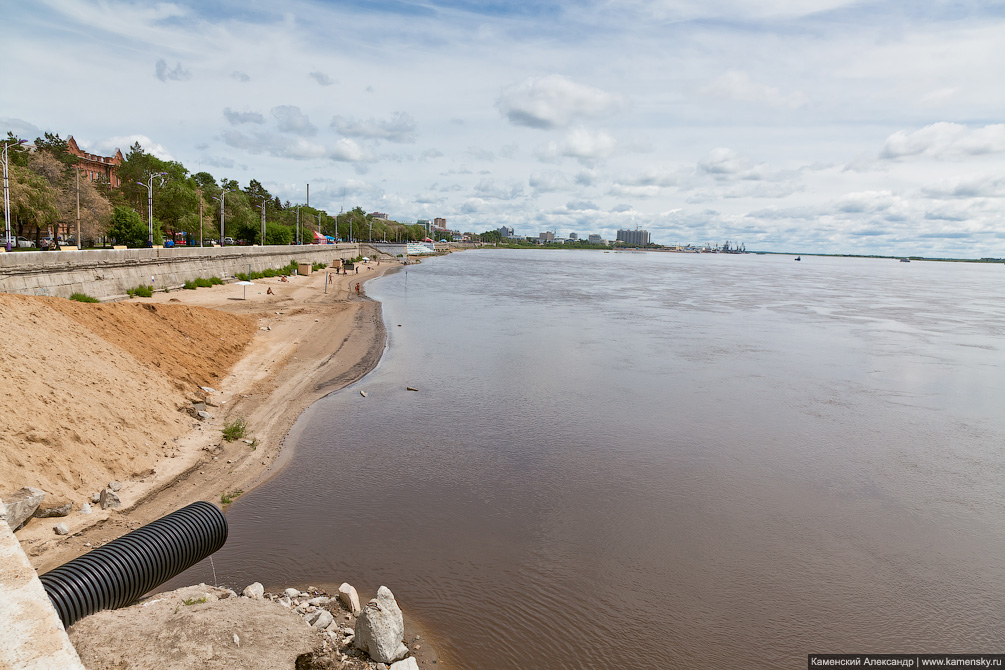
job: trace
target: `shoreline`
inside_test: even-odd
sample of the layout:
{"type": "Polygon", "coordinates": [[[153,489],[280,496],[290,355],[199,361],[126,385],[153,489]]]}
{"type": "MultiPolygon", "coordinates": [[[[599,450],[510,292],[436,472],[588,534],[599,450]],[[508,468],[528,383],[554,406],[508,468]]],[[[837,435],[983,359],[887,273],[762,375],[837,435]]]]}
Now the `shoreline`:
{"type": "Polygon", "coordinates": [[[95,508],[86,520],[73,511],[67,519],[75,521],[68,536],[54,537],[47,520],[35,519],[16,533],[33,565],[40,574],[89,550],[198,499],[221,505],[222,493],[252,490],[279,472],[289,462],[294,450],[287,440],[296,421],[314,402],[361,379],[378,364],[387,342],[380,304],[366,297],[362,285],[402,265],[385,261],[357,274],[333,276],[325,294],[326,270],[282,282],[277,278],[258,279],[253,294],[242,300],[235,284],[202,289],[158,292],[151,298],[134,298],[124,302],[152,305],[183,304],[210,308],[254,318],[258,328],[235,365],[222,377],[220,388],[206,394],[206,408],[214,417],[173,438],[170,454],[157,460],[153,475],[133,481],[123,472],[122,507],[112,512],[95,508]],[[226,421],[241,417],[248,423],[247,437],[258,441],[252,450],[244,441],[225,442],[221,430],[226,421]],[[362,292],[349,291],[359,281],[362,292]]]}

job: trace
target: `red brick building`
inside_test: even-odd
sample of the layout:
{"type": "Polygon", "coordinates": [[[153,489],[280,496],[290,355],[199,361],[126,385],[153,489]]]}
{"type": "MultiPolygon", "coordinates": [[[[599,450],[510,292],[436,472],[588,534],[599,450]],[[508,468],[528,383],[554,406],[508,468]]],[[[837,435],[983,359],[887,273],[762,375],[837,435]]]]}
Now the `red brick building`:
{"type": "Polygon", "coordinates": [[[116,149],[114,156],[106,157],[84,152],[80,149],[72,136],[67,139],[67,147],[69,152],[81,160],[74,167],[80,169],[83,175],[92,181],[101,181],[109,184],[115,188],[119,187],[120,181],[116,173],[116,169],[124,160],[120,150],[116,149]]]}

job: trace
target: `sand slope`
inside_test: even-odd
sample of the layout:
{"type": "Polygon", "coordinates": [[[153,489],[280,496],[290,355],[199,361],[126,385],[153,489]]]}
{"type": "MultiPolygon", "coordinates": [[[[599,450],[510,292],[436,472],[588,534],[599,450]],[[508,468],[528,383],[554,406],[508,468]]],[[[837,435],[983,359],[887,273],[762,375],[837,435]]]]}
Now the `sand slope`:
{"type": "Polygon", "coordinates": [[[1,294],[0,317],[5,333],[0,342],[0,386],[7,418],[0,425],[0,495],[23,486],[37,486],[56,498],[79,498],[79,493],[96,490],[112,479],[138,478],[150,473],[163,453],[164,443],[190,430],[194,419],[178,410],[190,406],[193,395],[200,385],[212,386],[238,360],[256,329],[252,318],[181,305],[87,304],[56,298],[1,294]]]}

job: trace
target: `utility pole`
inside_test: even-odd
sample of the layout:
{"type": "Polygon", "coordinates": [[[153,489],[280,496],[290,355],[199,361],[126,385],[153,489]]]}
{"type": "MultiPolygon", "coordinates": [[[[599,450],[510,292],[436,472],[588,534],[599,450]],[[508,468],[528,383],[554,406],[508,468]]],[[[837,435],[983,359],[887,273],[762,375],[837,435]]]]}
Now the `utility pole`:
{"type": "Polygon", "coordinates": [[[202,192],[201,188],[197,189],[199,201],[199,212],[200,230],[199,243],[200,249],[203,245],[203,201],[202,192]]]}
{"type": "Polygon", "coordinates": [[[76,235],[77,249],[82,250],[81,230],[80,221],[79,182],[79,168],[75,168],[76,188],[76,235]]]}

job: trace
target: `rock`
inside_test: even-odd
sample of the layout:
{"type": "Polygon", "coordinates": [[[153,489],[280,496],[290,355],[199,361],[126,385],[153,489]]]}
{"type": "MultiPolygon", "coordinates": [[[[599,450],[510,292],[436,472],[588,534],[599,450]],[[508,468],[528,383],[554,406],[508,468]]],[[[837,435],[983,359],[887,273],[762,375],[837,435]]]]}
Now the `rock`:
{"type": "Polygon", "coordinates": [[[292,600],[288,597],[284,596],[276,601],[276,602],[284,607],[289,608],[292,606],[292,600]]]}
{"type": "Polygon", "coordinates": [[[346,636],[353,636],[355,631],[351,628],[345,627],[347,628],[342,629],[342,633],[346,636]]]}
{"type": "Polygon", "coordinates": [[[414,387],[406,386],[406,390],[409,391],[417,392],[418,390],[418,389],[414,387]]]}
{"type": "Polygon", "coordinates": [[[40,518],[63,517],[67,516],[72,509],[72,502],[67,502],[61,505],[49,507],[42,504],[36,509],[33,515],[36,518],[40,518]]]}
{"type": "Polygon", "coordinates": [[[201,420],[208,420],[212,419],[212,415],[206,411],[197,411],[196,413],[198,418],[201,420]]]}
{"type": "Polygon", "coordinates": [[[122,485],[120,481],[112,481],[108,483],[108,487],[111,491],[116,492],[120,490],[122,485]]]}
{"type": "Polygon", "coordinates": [[[363,397],[367,397],[367,395],[368,395],[366,391],[361,390],[360,393],[361,396],[363,397]]]}
{"type": "Polygon", "coordinates": [[[410,657],[394,663],[389,667],[389,670],[419,670],[417,663],[414,657],[410,657]]]}
{"type": "Polygon", "coordinates": [[[392,662],[401,658],[409,651],[402,641],[404,631],[402,614],[391,591],[384,585],[378,589],[377,598],[370,601],[361,611],[356,621],[354,632],[355,636],[353,644],[358,648],[366,652],[375,662],[392,662]]]}
{"type": "Polygon", "coordinates": [[[90,514],[91,512],[91,505],[88,503],[84,503],[81,507],[80,514],[90,514]]]}
{"type": "Polygon", "coordinates": [[[201,390],[208,394],[216,393],[216,390],[210,387],[202,386],[201,385],[201,390]]]}
{"type": "Polygon", "coordinates": [[[53,527],[54,532],[58,535],[67,535],[69,532],[69,530],[65,523],[59,523],[53,527]]]}
{"type": "Polygon", "coordinates": [[[358,594],[354,587],[347,583],[342,583],[338,590],[339,598],[346,607],[349,608],[353,615],[358,615],[361,609],[358,594]]]}
{"type": "Polygon", "coordinates": [[[92,494],[91,501],[92,502],[97,504],[100,500],[100,491],[92,494]]]}
{"type": "Polygon", "coordinates": [[[331,613],[326,610],[320,609],[307,617],[307,622],[314,628],[320,631],[325,629],[333,622],[334,618],[331,613]]]}
{"type": "Polygon", "coordinates": [[[12,530],[17,530],[31,517],[40,505],[46,494],[43,490],[32,487],[24,487],[8,497],[4,501],[7,510],[5,519],[12,530]]]}
{"type": "Polygon", "coordinates": [[[264,588],[261,583],[255,582],[245,588],[241,594],[245,597],[255,599],[262,599],[264,592],[264,588]]]}
{"type": "Polygon", "coordinates": [[[300,594],[298,590],[293,588],[287,588],[284,592],[287,598],[294,599],[298,598],[300,594]]]}
{"type": "Polygon", "coordinates": [[[100,492],[99,499],[100,505],[102,509],[117,508],[121,507],[121,502],[117,494],[109,489],[105,489],[100,492]]]}

